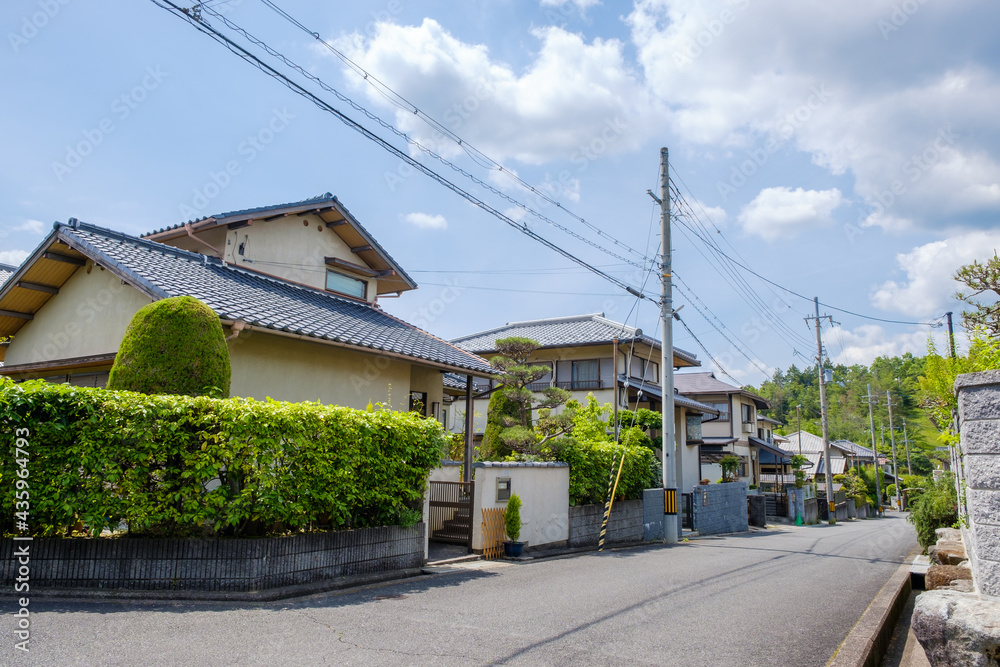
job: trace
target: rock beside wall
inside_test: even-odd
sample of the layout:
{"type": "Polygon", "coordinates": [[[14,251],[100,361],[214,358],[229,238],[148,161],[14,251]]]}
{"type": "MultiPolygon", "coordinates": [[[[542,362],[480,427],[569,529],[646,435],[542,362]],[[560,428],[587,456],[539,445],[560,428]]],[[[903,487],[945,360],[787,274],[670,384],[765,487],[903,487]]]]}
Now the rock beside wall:
{"type": "Polygon", "coordinates": [[[940,590],[922,593],[917,597],[911,627],[924,649],[928,659],[934,667],[995,667],[1000,664],[1000,604],[985,600],[974,594],[940,590]]]}

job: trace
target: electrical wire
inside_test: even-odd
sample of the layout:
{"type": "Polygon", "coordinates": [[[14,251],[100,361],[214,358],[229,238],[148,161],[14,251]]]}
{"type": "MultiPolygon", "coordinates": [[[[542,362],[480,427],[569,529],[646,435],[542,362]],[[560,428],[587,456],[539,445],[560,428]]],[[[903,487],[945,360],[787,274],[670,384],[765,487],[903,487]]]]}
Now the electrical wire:
{"type": "MultiPolygon", "coordinates": [[[[201,32],[224,46],[243,60],[267,74],[292,91],[310,101],[320,109],[331,114],[348,127],[451,191],[539,243],[631,294],[643,299],[656,300],[580,258],[530,229],[527,225],[520,224],[478,197],[444,177],[373,132],[272,67],[215,29],[205,21],[196,18],[190,13],[169,0],[151,0],[155,5],[184,20],[201,32]]],[[[225,18],[220,16],[222,20],[228,22],[225,18]]]]}
{"type": "Polygon", "coordinates": [[[434,130],[455,143],[482,167],[500,172],[519,186],[558,208],[594,232],[600,237],[633,254],[644,263],[650,258],[568,209],[560,202],[547,194],[544,189],[527,183],[499,162],[481,151],[450,129],[425,112],[346,55],[327,40],[321,38],[319,33],[310,29],[279,6],[272,0],[261,0],[261,2],[287,21],[317,41],[331,52],[382,96],[381,97],[397,108],[412,114],[419,118],[434,130]]]}
{"type": "MultiPolygon", "coordinates": [[[[256,46],[308,79],[381,126],[405,141],[418,150],[530,215],[550,225],[605,254],[642,269],[644,264],[624,257],[565,226],[511,196],[444,157],[437,152],[422,144],[327,83],[253,35],[248,31],[223,15],[206,7],[205,12],[219,19],[231,30],[239,34],[256,46]]],[[[553,203],[556,207],[569,213],[592,229],[596,230],[599,235],[640,256],[644,262],[646,258],[633,249],[567,210],[563,205],[532,186],[527,186],[532,192],[553,203]]],[[[511,171],[500,165],[497,170],[507,174],[511,171]]],[[[203,16],[197,19],[200,23],[208,25],[203,16]]],[[[155,4],[159,0],[152,0],[155,4]]]]}

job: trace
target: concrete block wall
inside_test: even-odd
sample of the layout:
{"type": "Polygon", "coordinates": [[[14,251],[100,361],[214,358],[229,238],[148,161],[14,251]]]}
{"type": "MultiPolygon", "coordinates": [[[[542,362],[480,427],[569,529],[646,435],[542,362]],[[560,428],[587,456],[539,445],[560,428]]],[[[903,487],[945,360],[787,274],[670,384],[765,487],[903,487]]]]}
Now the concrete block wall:
{"type": "Polygon", "coordinates": [[[960,507],[964,481],[964,511],[967,521],[962,530],[977,590],[981,594],[1000,599],[1000,371],[992,370],[978,373],[958,375],[955,385],[959,408],[961,465],[958,472],[960,500],[960,507]]]}
{"type": "Polygon", "coordinates": [[[0,539],[0,580],[7,587],[12,589],[19,562],[14,553],[30,544],[31,587],[164,590],[254,591],[357,575],[420,567],[424,561],[425,524],[420,523],[408,528],[398,526],[303,534],[285,537],[222,539],[114,538],[37,538],[30,542],[0,539]]]}
{"type": "Polygon", "coordinates": [[[694,528],[700,535],[739,532],[744,532],[749,529],[747,503],[747,484],[743,481],[726,483],[694,486],[693,497],[694,528]]]}
{"type": "MultiPolygon", "coordinates": [[[[642,541],[644,536],[644,504],[642,500],[614,501],[608,527],[606,543],[625,543],[642,541]]],[[[604,505],[569,506],[569,538],[568,543],[569,547],[596,546],[599,540],[600,529],[603,522],[604,505]]],[[[660,496],[660,512],[662,517],[662,490],[660,496]]]]}

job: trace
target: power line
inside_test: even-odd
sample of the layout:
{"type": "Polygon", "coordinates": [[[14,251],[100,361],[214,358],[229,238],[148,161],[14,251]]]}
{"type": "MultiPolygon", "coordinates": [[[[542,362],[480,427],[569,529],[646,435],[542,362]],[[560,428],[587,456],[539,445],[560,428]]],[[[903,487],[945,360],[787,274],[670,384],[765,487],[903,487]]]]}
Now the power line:
{"type": "MultiPolygon", "coordinates": [[[[765,283],[807,301],[813,301],[813,297],[809,297],[769,279],[752,269],[743,262],[736,260],[720,248],[706,239],[696,234],[702,242],[712,248],[715,252],[731,262],[731,263],[761,280],[765,283]]],[[[821,301],[820,304],[830,309],[864,319],[896,324],[937,327],[941,325],[941,317],[929,322],[896,320],[866,315],[847,309],[837,307],[821,301]]],[[[725,236],[716,228],[720,236],[725,236]]]]}
{"type": "MultiPolygon", "coordinates": [[[[580,258],[530,229],[527,225],[520,224],[478,197],[467,191],[409,155],[306,89],[225,36],[203,20],[199,20],[187,11],[169,0],[150,0],[156,5],[187,22],[201,32],[224,46],[243,60],[267,74],[292,91],[310,101],[320,109],[333,115],[348,127],[461,197],[529,237],[629,293],[642,299],[656,300],[580,258]]],[[[219,16],[223,21],[229,24],[226,18],[219,16]]]]}
{"type": "MultiPolygon", "coordinates": [[[[526,190],[555,206],[603,238],[638,257],[645,264],[650,258],[596,226],[567,208],[560,202],[550,196],[542,189],[529,184],[499,162],[483,152],[418,107],[350,58],[328,41],[321,38],[319,33],[310,29],[281,8],[272,0],[261,0],[263,4],[327,48],[382,96],[389,103],[418,117],[433,129],[452,141],[464,150],[472,159],[485,168],[498,171],[526,190]]],[[[546,219],[533,211],[529,211],[534,215],[546,219]]]]}

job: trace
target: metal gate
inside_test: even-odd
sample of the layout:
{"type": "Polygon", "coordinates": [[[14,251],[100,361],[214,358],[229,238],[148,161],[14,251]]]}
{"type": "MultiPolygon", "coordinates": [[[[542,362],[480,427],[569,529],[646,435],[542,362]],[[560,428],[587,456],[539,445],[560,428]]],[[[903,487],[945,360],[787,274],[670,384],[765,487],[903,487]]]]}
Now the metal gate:
{"type": "Polygon", "coordinates": [[[693,530],[693,494],[689,493],[681,493],[682,503],[682,528],[690,530],[693,530]]]}
{"type": "Polygon", "coordinates": [[[429,520],[430,540],[472,546],[472,518],[474,491],[474,482],[457,482],[431,481],[429,492],[429,520]]]}

